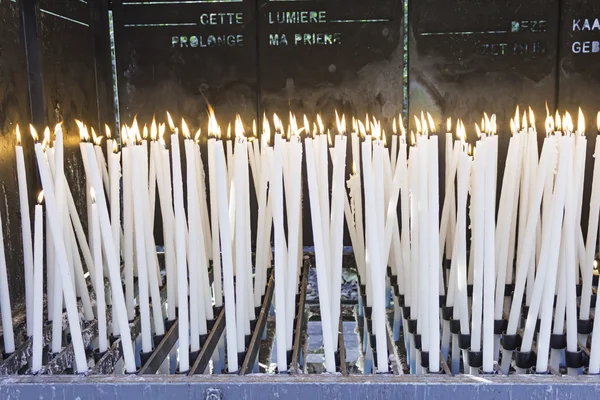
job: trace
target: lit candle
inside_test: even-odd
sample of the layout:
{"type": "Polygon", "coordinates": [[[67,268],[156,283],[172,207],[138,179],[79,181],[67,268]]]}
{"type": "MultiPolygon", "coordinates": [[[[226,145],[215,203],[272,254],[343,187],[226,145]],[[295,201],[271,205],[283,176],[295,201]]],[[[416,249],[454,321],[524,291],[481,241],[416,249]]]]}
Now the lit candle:
{"type": "Polygon", "coordinates": [[[124,146],[122,149],[123,175],[123,212],[124,242],[123,240],[124,249],[123,253],[124,259],[125,292],[126,302],[127,317],[130,322],[135,318],[134,297],[134,233],[133,188],[133,169],[132,160],[133,138],[129,138],[127,130],[124,126],[121,133],[121,139],[124,146]]]}
{"type": "Polygon", "coordinates": [[[33,310],[34,292],[32,292],[33,284],[33,274],[34,272],[32,242],[27,185],[27,181],[23,151],[19,126],[16,129],[17,145],[15,146],[17,170],[21,223],[21,229],[23,248],[24,274],[25,278],[25,292],[27,323],[27,334],[30,338],[33,333],[33,310]]]}
{"type": "MultiPolygon", "coordinates": [[[[96,302],[98,334],[98,342],[99,344],[98,351],[103,354],[108,348],[107,337],[106,306],[104,287],[104,278],[102,268],[97,268],[93,279],[96,283],[96,302]]],[[[92,221],[93,225],[92,229],[93,235],[93,244],[92,248],[94,257],[94,261],[96,265],[102,265],[101,237],[100,228],[100,224],[93,186],[91,189],[92,207],[92,221]]]]}
{"type": "MultiPolygon", "coordinates": [[[[430,293],[430,298],[429,309],[427,313],[429,320],[430,335],[429,360],[429,370],[434,373],[439,372],[440,358],[440,337],[439,322],[440,318],[439,307],[439,286],[435,283],[440,281],[440,271],[441,267],[439,249],[440,234],[439,229],[439,188],[438,165],[438,139],[437,135],[433,134],[427,142],[429,150],[428,159],[429,167],[428,185],[429,231],[431,235],[429,241],[430,254],[429,259],[430,293]]],[[[430,122],[430,131],[434,133],[434,125],[430,122]]]]}
{"type": "MultiPolygon", "coordinates": [[[[208,131],[209,137],[207,146],[208,158],[209,183],[211,232],[212,238],[212,255],[214,276],[213,287],[215,306],[220,308],[223,304],[223,300],[221,270],[221,259],[219,239],[219,223],[218,210],[219,206],[217,198],[215,152],[215,147],[216,137],[218,127],[213,112],[209,116],[209,124],[208,131]]],[[[212,107],[208,110],[212,112],[212,107]]]]}
{"type": "Polygon", "coordinates": [[[43,200],[43,190],[38,197],[38,203],[35,207],[35,217],[34,221],[35,227],[34,249],[33,294],[33,309],[32,320],[33,324],[32,337],[32,364],[31,369],[32,373],[36,373],[40,371],[42,367],[43,345],[43,212],[41,204],[43,200]]]}
{"type": "Polygon", "coordinates": [[[185,212],[183,198],[183,190],[181,164],[178,132],[174,125],[170,115],[167,113],[169,125],[172,132],[171,139],[171,148],[173,168],[173,188],[175,219],[175,241],[176,247],[177,269],[179,320],[179,371],[184,372],[189,370],[189,334],[188,329],[189,325],[188,312],[188,282],[186,251],[186,239],[185,212]]]}
{"type": "MultiPolygon", "coordinates": [[[[75,366],[78,373],[83,373],[87,371],[87,361],[80,328],[75,292],[72,285],[64,285],[64,296],[75,358],[75,366]]],[[[51,212],[47,212],[49,225],[51,231],[56,252],[55,254],[59,273],[55,278],[67,282],[72,282],[71,273],[67,263],[67,256],[62,235],[61,222],[57,213],[51,212]]],[[[41,143],[35,143],[35,149],[36,157],[46,201],[47,209],[54,210],[58,209],[51,175],[47,161],[44,156],[41,143]]],[[[5,313],[2,309],[3,318],[7,315],[10,319],[10,310],[5,313]]],[[[4,340],[6,341],[7,333],[5,329],[4,340]]],[[[5,351],[9,351],[5,343],[5,351]]],[[[0,256],[0,262],[4,257],[0,256]]],[[[3,252],[3,247],[0,252],[3,252]]],[[[2,304],[7,303],[3,301],[2,304]]]]}

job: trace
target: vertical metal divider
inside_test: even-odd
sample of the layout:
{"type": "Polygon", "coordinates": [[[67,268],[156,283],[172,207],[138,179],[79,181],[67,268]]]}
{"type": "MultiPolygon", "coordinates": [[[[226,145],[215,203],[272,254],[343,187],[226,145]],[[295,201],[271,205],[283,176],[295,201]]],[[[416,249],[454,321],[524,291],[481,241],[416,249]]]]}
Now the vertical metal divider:
{"type": "Polygon", "coordinates": [[[290,373],[296,375],[303,370],[304,365],[299,365],[299,361],[302,356],[303,332],[305,308],[306,296],[306,292],[308,281],[309,260],[304,260],[303,267],[300,279],[301,282],[300,293],[298,304],[298,308],[295,319],[296,323],[294,330],[293,347],[290,373]]]}

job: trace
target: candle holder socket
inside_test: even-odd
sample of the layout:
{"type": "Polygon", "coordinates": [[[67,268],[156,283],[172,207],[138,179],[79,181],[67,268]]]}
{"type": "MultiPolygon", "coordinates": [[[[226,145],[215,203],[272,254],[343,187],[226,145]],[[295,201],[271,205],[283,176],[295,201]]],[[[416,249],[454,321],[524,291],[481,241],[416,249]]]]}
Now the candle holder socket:
{"type": "Polygon", "coordinates": [[[252,334],[247,334],[249,335],[245,335],[244,338],[245,348],[247,349],[249,346],[252,338],[252,334]]]}
{"type": "Polygon", "coordinates": [[[242,365],[246,357],[247,351],[241,351],[243,352],[238,352],[237,355],[238,361],[238,365],[242,365]]]}
{"type": "MultiPolygon", "coordinates": [[[[254,307],[255,315],[257,318],[260,314],[260,312],[262,308],[262,306],[256,306],[258,307],[254,307]]],[[[262,302],[261,303],[262,305],[262,302]]]]}
{"type": "Polygon", "coordinates": [[[591,296],[591,300],[590,302],[591,308],[595,308],[596,307],[597,297],[597,293],[593,293],[591,296]]]}
{"type": "Polygon", "coordinates": [[[420,363],[421,367],[426,368],[426,369],[429,368],[429,352],[427,351],[421,351],[420,358],[420,363]]]}
{"type": "Polygon", "coordinates": [[[422,349],[422,338],[421,334],[415,334],[414,337],[415,349],[420,350],[422,349]]]}
{"type": "Polygon", "coordinates": [[[370,344],[373,349],[376,349],[376,335],[374,334],[369,334],[369,340],[370,344]]]}
{"type": "Polygon", "coordinates": [[[336,367],[336,371],[339,372],[341,372],[341,362],[339,349],[334,352],[334,359],[336,367]]]}
{"type": "MultiPolygon", "coordinates": [[[[399,286],[397,283],[393,286],[394,295],[398,298],[402,296],[403,297],[405,297],[400,293],[399,286]]],[[[404,299],[403,299],[401,305],[405,304],[404,303],[404,299]]]]}
{"type": "Polygon", "coordinates": [[[473,352],[469,347],[468,352],[468,363],[470,367],[475,368],[481,368],[483,365],[483,354],[481,351],[473,352]]]}
{"type": "Polygon", "coordinates": [[[363,295],[367,294],[366,293],[366,285],[362,284],[359,284],[360,293],[363,295]]]}
{"type": "Polygon", "coordinates": [[[366,323],[367,321],[367,332],[372,333],[373,331],[373,322],[371,318],[367,318],[366,323]]]}
{"type": "Polygon", "coordinates": [[[459,348],[462,350],[468,350],[470,347],[471,335],[469,334],[461,334],[463,333],[459,334],[458,339],[459,348]]]}
{"type": "Polygon", "coordinates": [[[565,348],[566,348],[567,343],[566,338],[566,334],[562,333],[563,334],[551,334],[550,339],[550,349],[561,350],[565,348]]]}
{"type": "Polygon", "coordinates": [[[190,364],[193,364],[197,358],[200,353],[200,349],[195,351],[190,351],[189,354],[189,360],[190,364]]]}
{"type": "Polygon", "coordinates": [[[396,275],[392,275],[389,277],[390,281],[390,285],[393,287],[397,286],[398,282],[398,279],[396,275]]]}
{"type": "Polygon", "coordinates": [[[446,296],[444,295],[439,295],[439,308],[441,308],[445,306],[446,302],[446,296]]]}
{"type": "Polygon", "coordinates": [[[592,285],[596,287],[598,286],[599,282],[600,275],[598,275],[594,274],[592,280],[592,285]]]}
{"type": "Polygon", "coordinates": [[[387,266],[386,273],[387,273],[387,277],[392,277],[393,275],[393,271],[391,267],[392,266],[387,266]]]}
{"type": "Polygon", "coordinates": [[[166,320],[165,323],[165,330],[168,331],[170,330],[176,321],[176,319],[172,320],[166,320]]]}
{"type": "Polygon", "coordinates": [[[467,293],[468,297],[472,297],[473,295],[473,286],[472,284],[468,284],[467,287],[467,293]]]}
{"type": "Polygon", "coordinates": [[[568,368],[572,368],[577,369],[586,366],[589,361],[583,351],[579,350],[575,352],[571,352],[565,349],[565,364],[568,368]]]}
{"type": "Polygon", "coordinates": [[[512,297],[514,291],[515,285],[513,284],[505,284],[505,289],[504,293],[505,297],[512,297]]]}
{"type": "Polygon", "coordinates": [[[411,310],[410,306],[404,306],[402,309],[402,311],[404,319],[409,320],[410,318],[411,310]]]}
{"type": "Polygon", "coordinates": [[[176,370],[175,369],[175,374],[180,375],[187,375],[189,373],[189,369],[185,371],[181,371],[178,366],[176,370]]]}
{"type": "Polygon", "coordinates": [[[453,334],[459,334],[460,332],[460,320],[450,319],[449,324],[450,328],[450,332],[453,334]]]}
{"type": "Polygon", "coordinates": [[[442,318],[446,321],[450,321],[452,317],[453,313],[453,306],[443,306],[441,310],[442,310],[442,318]]]}
{"type": "Polygon", "coordinates": [[[494,334],[497,335],[501,335],[506,330],[508,323],[508,321],[504,319],[499,319],[501,320],[494,320],[494,334]]]}
{"type": "Polygon", "coordinates": [[[223,308],[223,305],[219,306],[213,306],[213,315],[219,315],[223,308]]]}
{"type": "Polygon", "coordinates": [[[579,297],[582,295],[582,284],[577,284],[576,287],[576,296],[579,297]]]}
{"type": "Polygon", "coordinates": [[[163,334],[161,335],[154,335],[153,340],[154,347],[156,348],[163,339],[164,339],[165,335],[163,334]]]}
{"type": "Polygon", "coordinates": [[[407,321],[407,325],[409,333],[411,334],[415,334],[417,330],[417,320],[415,319],[408,319],[407,321]]]}
{"type": "Polygon", "coordinates": [[[153,352],[152,351],[148,352],[146,352],[140,351],[140,356],[141,364],[144,365],[147,363],[151,356],[153,352]]]}
{"type": "Polygon", "coordinates": [[[503,334],[501,340],[501,344],[503,349],[508,351],[512,351],[516,350],[520,347],[522,340],[521,336],[517,334],[513,334],[511,335],[504,333],[503,334]]]}
{"type": "Polygon", "coordinates": [[[208,338],[208,334],[201,334],[199,335],[199,339],[200,347],[202,348],[206,342],[207,338],[208,338]]]}
{"type": "Polygon", "coordinates": [[[97,364],[107,352],[107,351],[100,352],[99,349],[94,349],[92,354],[93,354],[94,363],[97,364]]]}
{"type": "Polygon", "coordinates": [[[365,314],[367,318],[367,319],[371,319],[372,315],[372,307],[370,306],[366,306],[365,309],[365,314]]]}
{"type": "Polygon", "coordinates": [[[257,323],[257,318],[254,318],[254,319],[250,321],[250,329],[252,333],[256,327],[257,323]]]}
{"type": "Polygon", "coordinates": [[[591,318],[586,320],[578,319],[577,324],[577,330],[578,334],[587,335],[591,334],[593,329],[593,318],[592,320],[591,318]]]}
{"type": "Polygon", "coordinates": [[[526,370],[534,366],[535,366],[537,357],[535,353],[531,351],[525,352],[519,351],[521,350],[516,350],[515,357],[515,366],[518,368],[524,369],[526,370]]]}
{"type": "Polygon", "coordinates": [[[213,328],[215,324],[215,319],[211,319],[206,321],[207,325],[207,330],[210,332],[213,328]]]}
{"type": "Polygon", "coordinates": [[[405,296],[402,294],[396,294],[396,295],[398,302],[398,306],[402,308],[404,308],[405,304],[405,296]]]}

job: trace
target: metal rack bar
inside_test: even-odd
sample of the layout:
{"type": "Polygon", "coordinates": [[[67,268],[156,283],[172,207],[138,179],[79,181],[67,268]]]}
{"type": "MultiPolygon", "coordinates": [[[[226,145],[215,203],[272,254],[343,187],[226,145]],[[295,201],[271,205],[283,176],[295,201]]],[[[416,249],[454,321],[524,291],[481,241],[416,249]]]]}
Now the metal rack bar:
{"type": "Polygon", "coordinates": [[[179,337],[178,320],[176,320],[165,334],[163,338],[155,348],[149,359],[147,361],[142,367],[138,373],[140,375],[155,374],[168,356],[179,337]]]}
{"type": "Polygon", "coordinates": [[[302,327],[304,316],[306,297],[306,291],[308,280],[308,274],[309,264],[308,260],[305,260],[301,276],[301,287],[296,318],[296,323],[295,332],[293,340],[293,348],[290,372],[297,375],[299,366],[298,364],[302,342],[302,327]]]}
{"type": "Polygon", "coordinates": [[[239,371],[240,376],[250,373],[260,347],[262,333],[266,325],[274,290],[274,273],[271,272],[261,308],[259,315],[257,317],[257,321],[248,349],[246,356],[239,371]]]}
{"type": "Polygon", "coordinates": [[[225,326],[225,307],[222,307],[213,327],[210,331],[207,338],[191,368],[187,376],[193,376],[197,374],[203,374],[207,367],[217,345],[223,333],[225,326]]]}

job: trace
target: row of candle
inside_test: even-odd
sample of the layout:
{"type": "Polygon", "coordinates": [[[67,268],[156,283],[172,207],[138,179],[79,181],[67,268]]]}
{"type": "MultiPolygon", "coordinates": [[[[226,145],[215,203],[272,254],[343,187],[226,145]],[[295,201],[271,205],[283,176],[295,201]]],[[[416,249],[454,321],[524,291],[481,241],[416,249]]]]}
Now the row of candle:
{"type": "MultiPolygon", "coordinates": [[[[52,141],[47,128],[43,141],[34,146],[47,209],[60,212],[46,212],[46,240],[48,319],[53,322],[52,353],[61,350],[62,306],[65,302],[78,373],[87,369],[75,296],[82,297],[83,317],[87,321],[97,317],[99,326],[99,352],[107,349],[106,303],[112,304],[112,334],[121,337],[128,372],[136,370],[128,322],[135,316],[134,275],[137,274],[143,353],[152,352],[152,336],[165,334],[164,318],[175,320],[178,307],[180,341],[179,370],[189,370],[189,355],[198,351],[214,317],[213,306],[226,306],[227,368],[231,373],[238,369],[238,354],[242,352],[267,282],[267,268],[274,257],[279,370],[287,370],[287,351],[291,349],[295,298],[302,254],[302,165],[305,162],[323,324],[325,363],[328,371],[335,372],[344,218],[349,230],[361,282],[365,284],[366,303],[372,310],[378,371],[387,372],[386,319],[385,319],[386,266],[392,267],[408,314],[397,305],[395,319],[406,328],[416,320],[416,331],[405,335],[412,373],[421,371],[417,364],[422,352],[432,373],[439,370],[439,350],[447,358],[451,339],[454,370],[459,362],[458,333],[451,335],[448,320],[441,323],[438,296],[445,295],[445,307],[452,307],[462,335],[470,335],[470,352],[481,353],[483,371],[490,372],[501,348],[495,323],[508,314],[507,334],[515,335],[526,285],[529,310],[521,351],[531,349],[536,319],[541,315],[544,326],[555,319],[553,330],[558,334],[564,321],[558,322],[546,300],[554,298],[557,274],[559,305],[566,308],[569,351],[573,351],[574,260],[580,264],[583,292],[579,319],[588,320],[597,229],[589,229],[584,243],[579,223],[586,144],[582,129],[575,132],[565,117],[562,130],[558,119],[547,118],[547,136],[538,160],[537,135],[532,113],[522,120],[518,112],[513,123],[499,203],[496,204],[498,152],[495,117],[484,117],[473,156],[467,150],[464,125],[456,125],[459,138],[455,141],[449,125],[446,136],[444,201],[439,194],[438,139],[431,116],[415,118],[416,136],[408,147],[406,135],[391,135],[391,148],[388,151],[384,131],[376,119],[354,120],[350,135],[354,172],[345,184],[347,138],[344,118],[336,115],[338,136],[325,130],[320,116],[312,127],[313,137],[306,136],[303,147],[301,133],[312,131],[306,116],[300,129],[293,114],[287,129],[274,117],[275,134],[270,146],[270,128],[266,119],[260,140],[247,140],[241,120],[235,121],[236,140],[223,140],[214,113],[209,114],[207,161],[208,185],[199,143],[200,130],[193,139],[189,127],[181,121],[185,153],[185,191],[179,141],[182,137],[169,114],[170,150],[162,139],[166,125],[153,123],[141,130],[136,122],[122,128],[120,149],[107,128],[107,159],[95,133],[78,121],[88,196],[88,234],[86,239],[64,172],[63,133],[59,124],[52,141]],[[160,286],[162,286],[153,229],[155,210],[161,209],[167,279],[167,311],[152,305],[160,304],[160,286]],[[258,206],[256,232],[251,232],[250,176],[252,177],[258,206]],[[92,308],[82,257],[95,292],[96,312],[92,308]],[[503,292],[514,276],[515,294],[503,292]],[[121,255],[124,265],[125,290],[121,289],[121,255]],[[209,260],[213,262],[214,284],[209,283],[209,260]],[[444,255],[451,263],[448,272],[442,269],[444,255]],[[111,283],[105,295],[104,274],[111,283]],[[473,284],[473,295],[467,295],[467,285],[473,284]],[[467,213],[470,212],[471,228],[467,228],[467,213]]],[[[29,223],[23,149],[17,145],[17,171],[23,227],[28,333],[41,354],[41,291],[34,289],[43,286],[41,206],[36,206],[33,246],[29,223]]],[[[595,166],[589,227],[598,226],[600,179],[597,179],[595,166]]],[[[2,294],[3,317],[11,319],[7,285],[2,294]]],[[[4,334],[6,352],[14,349],[10,334],[4,334]]],[[[503,369],[507,370],[512,352],[504,349],[503,369]]],[[[547,335],[538,337],[538,350],[547,348],[547,335]]],[[[41,356],[37,352],[32,371],[41,369],[41,356]]]]}

